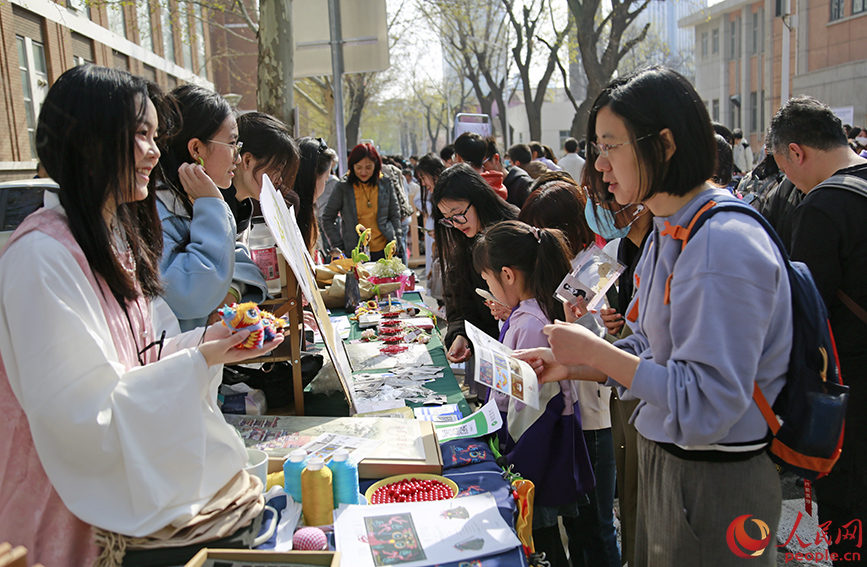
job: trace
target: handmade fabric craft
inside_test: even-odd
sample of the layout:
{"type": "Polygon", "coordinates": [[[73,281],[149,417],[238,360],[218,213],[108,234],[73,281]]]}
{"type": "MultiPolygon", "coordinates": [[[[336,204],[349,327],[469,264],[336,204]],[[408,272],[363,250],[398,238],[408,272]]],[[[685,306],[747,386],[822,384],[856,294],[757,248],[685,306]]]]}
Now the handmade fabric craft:
{"type": "Polygon", "coordinates": [[[273,314],[267,311],[260,310],[257,304],[253,302],[226,305],[218,310],[222,323],[234,333],[244,329],[250,330],[250,334],[247,339],[236,347],[242,349],[252,349],[261,348],[264,344],[273,340],[285,324],[285,320],[276,318],[273,314]]]}

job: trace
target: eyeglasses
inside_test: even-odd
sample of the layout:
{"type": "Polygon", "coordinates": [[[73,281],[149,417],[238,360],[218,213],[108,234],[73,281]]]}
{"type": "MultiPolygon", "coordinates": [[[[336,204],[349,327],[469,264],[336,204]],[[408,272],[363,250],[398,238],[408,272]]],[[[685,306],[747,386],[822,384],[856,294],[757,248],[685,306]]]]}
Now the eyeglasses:
{"type": "Polygon", "coordinates": [[[240,155],[240,151],[243,146],[243,142],[237,140],[231,143],[222,142],[217,140],[207,140],[210,142],[217,143],[223,145],[233,148],[233,159],[235,159],[240,155]]]}
{"type": "Polygon", "coordinates": [[[454,215],[450,217],[446,217],[439,219],[439,223],[444,226],[452,227],[456,224],[461,225],[466,224],[467,222],[466,214],[473,203],[469,203],[463,212],[454,215]]]}
{"type": "Polygon", "coordinates": [[[316,138],[319,144],[318,149],[318,153],[320,154],[327,150],[328,146],[326,142],[320,137],[316,138]]]}
{"type": "Polygon", "coordinates": [[[599,143],[591,141],[590,144],[595,150],[597,154],[603,157],[609,157],[609,151],[612,149],[631,144],[638,141],[645,139],[653,135],[653,133],[651,133],[633,140],[616,144],[609,144],[599,143]]]}

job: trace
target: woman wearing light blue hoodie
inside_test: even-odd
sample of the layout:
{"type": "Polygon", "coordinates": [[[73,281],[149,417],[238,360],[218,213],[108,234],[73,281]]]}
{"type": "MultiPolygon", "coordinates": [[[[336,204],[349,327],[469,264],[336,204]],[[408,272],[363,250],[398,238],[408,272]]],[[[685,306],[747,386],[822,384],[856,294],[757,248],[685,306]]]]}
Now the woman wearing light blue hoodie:
{"type": "Polygon", "coordinates": [[[230,187],[237,167],[241,162],[241,146],[236,119],[231,107],[218,93],[193,85],[185,85],[173,90],[172,96],[178,111],[176,118],[180,129],[171,138],[160,160],[165,182],[157,190],[157,208],[162,222],[164,246],[160,269],[164,282],[164,298],[178,319],[183,331],[206,325],[211,314],[223,304],[244,301],[260,302],[267,297],[267,287],[263,276],[244,246],[236,243],[236,226],[234,217],[220,190],[230,187]]]}
{"type": "Polygon", "coordinates": [[[781,508],[781,491],[777,472],[765,450],[769,430],[751,396],[756,383],[772,405],[784,384],[792,342],[791,295],[785,264],[769,235],[754,219],[732,211],[717,214],[683,246],[684,231],[698,211],[710,200],[732,199],[729,193],[706,182],[714,173],[716,149],[710,118],[698,94],[682,76],[666,68],[655,67],[618,79],[607,86],[595,101],[588,125],[590,140],[587,164],[591,188],[603,199],[613,197],[619,204],[642,203],[654,214],[654,226],[636,270],[637,294],[626,313],[633,335],[612,345],[576,325],[552,325],[547,328],[551,349],[538,349],[521,354],[536,366],[542,381],[569,379],[594,380],[618,387],[621,397],[641,399],[632,419],[639,433],[639,497],[634,565],[775,565],[774,541],[781,508]],[[728,545],[726,534],[733,522],[746,514],[759,521],[747,523],[747,535],[765,552],[758,557],[740,556],[728,545]]]}

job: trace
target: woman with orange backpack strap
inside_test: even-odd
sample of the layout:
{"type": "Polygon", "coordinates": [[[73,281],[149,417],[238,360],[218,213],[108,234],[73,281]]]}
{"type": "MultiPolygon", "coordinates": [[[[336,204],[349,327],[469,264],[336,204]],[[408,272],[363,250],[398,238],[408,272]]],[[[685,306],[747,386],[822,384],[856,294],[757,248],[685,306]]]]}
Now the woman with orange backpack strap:
{"type": "Polygon", "coordinates": [[[639,433],[639,496],[634,565],[775,565],[775,537],[781,510],[781,490],[777,472],[767,453],[768,425],[751,397],[757,384],[772,405],[785,384],[792,341],[792,306],[786,263],[765,228],[743,213],[723,212],[712,217],[684,248],[689,222],[710,199],[732,198],[728,192],[707,182],[715,171],[716,146],[711,121],[699,95],[684,77],[665,67],[651,67],[611,82],[595,100],[588,124],[589,148],[587,164],[591,188],[601,199],[614,198],[618,204],[642,203],[654,214],[653,227],[635,274],[638,290],[625,314],[634,334],[613,345],[576,325],[549,325],[549,349],[525,350],[521,356],[533,363],[543,382],[566,379],[595,380],[617,387],[621,397],[641,399],[632,419],[639,433]],[[746,514],[757,520],[739,526],[746,514]]]}

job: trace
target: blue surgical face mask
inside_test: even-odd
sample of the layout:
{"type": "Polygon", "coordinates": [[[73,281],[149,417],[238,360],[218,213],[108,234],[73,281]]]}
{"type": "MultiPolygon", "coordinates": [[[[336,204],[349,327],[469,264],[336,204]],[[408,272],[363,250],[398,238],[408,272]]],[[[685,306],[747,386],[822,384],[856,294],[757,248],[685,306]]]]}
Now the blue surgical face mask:
{"type": "Polygon", "coordinates": [[[614,213],[608,209],[595,204],[588,196],[584,212],[585,218],[591,230],[603,238],[608,241],[619,238],[625,237],[628,233],[632,225],[644,209],[644,205],[638,205],[633,215],[633,219],[627,226],[620,228],[617,227],[614,213]]]}

